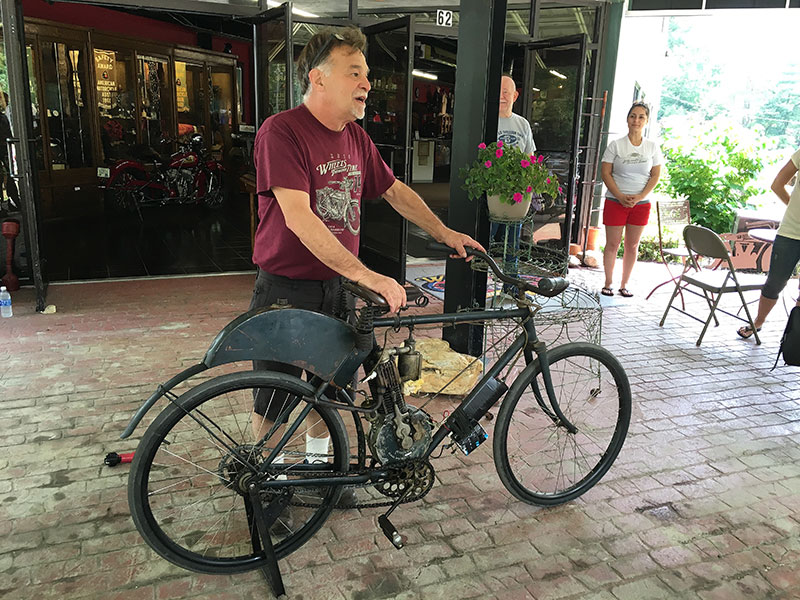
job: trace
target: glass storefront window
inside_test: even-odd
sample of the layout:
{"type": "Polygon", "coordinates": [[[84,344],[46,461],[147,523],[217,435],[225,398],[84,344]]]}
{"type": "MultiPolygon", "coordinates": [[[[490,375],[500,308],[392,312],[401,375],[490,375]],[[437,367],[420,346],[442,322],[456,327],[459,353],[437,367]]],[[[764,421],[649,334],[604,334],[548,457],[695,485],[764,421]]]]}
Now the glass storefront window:
{"type": "Polygon", "coordinates": [[[263,23],[258,26],[258,37],[263,40],[261,46],[263,54],[260,58],[267,65],[267,76],[264,80],[262,90],[263,96],[266,100],[266,106],[261,108],[259,118],[264,118],[290,108],[288,104],[288,97],[286,85],[287,79],[286,58],[286,25],[285,20],[276,20],[263,23]]]}
{"type": "Polygon", "coordinates": [[[48,140],[51,166],[53,170],[87,167],[93,164],[90,128],[92,116],[90,108],[86,102],[87,65],[86,54],[81,46],[72,43],[44,42],[41,47],[42,55],[42,69],[44,76],[44,100],[49,136],[48,140]]]}
{"type": "Polygon", "coordinates": [[[581,7],[543,7],[539,10],[538,33],[538,38],[541,39],[578,34],[587,34],[589,43],[596,41],[596,26],[597,8],[585,6],[581,7]]]}
{"type": "MultiPolygon", "coordinates": [[[[35,76],[33,47],[27,44],[26,48],[27,67],[30,75],[29,79],[35,144],[35,154],[34,158],[38,169],[44,169],[44,162],[42,140],[40,134],[41,128],[38,103],[38,88],[35,76]]],[[[5,46],[2,36],[0,36],[0,91],[6,94],[10,94],[5,56],[5,46]]],[[[0,97],[2,105],[2,110],[8,119],[10,128],[13,128],[13,121],[12,108],[7,102],[5,97],[0,97]]],[[[0,157],[6,157],[7,148],[5,140],[0,139],[0,157]]],[[[9,159],[14,160],[12,155],[9,159]]],[[[6,165],[7,171],[10,166],[6,165]]]]}
{"type": "Polygon", "coordinates": [[[168,61],[162,58],[138,56],[138,71],[142,116],[141,126],[142,130],[142,142],[159,149],[163,140],[171,138],[173,129],[168,101],[171,91],[168,76],[168,61]]]}
{"type": "Polygon", "coordinates": [[[206,90],[204,84],[204,67],[199,65],[176,60],[175,65],[176,95],[178,122],[178,137],[180,141],[185,141],[191,134],[204,131],[205,120],[204,115],[204,99],[206,90]]]}
{"type": "Polygon", "coordinates": [[[524,9],[522,10],[508,10],[506,16],[506,36],[514,35],[526,37],[529,37],[529,33],[530,9],[524,9]]]}
{"type": "Polygon", "coordinates": [[[242,66],[237,66],[235,71],[236,73],[237,86],[236,90],[237,108],[238,123],[244,123],[245,121],[243,97],[244,81],[244,75],[242,66]]]}
{"type": "MultiPolygon", "coordinates": [[[[44,163],[43,140],[41,134],[41,120],[39,108],[39,90],[37,81],[35,76],[33,46],[26,46],[26,53],[29,78],[29,83],[33,123],[35,159],[38,170],[44,170],[44,163]]],[[[6,111],[13,130],[13,113],[10,106],[6,111]]]]}
{"type": "Polygon", "coordinates": [[[128,148],[137,143],[134,61],[132,53],[109,50],[95,49],[94,51],[101,148],[103,158],[109,160],[118,159],[124,157],[128,148]]]}
{"type": "MultiPolygon", "coordinates": [[[[325,27],[312,23],[297,23],[292,37],[293,49],[293,60],[295,65],[303,49],[310,39],[318,32],[325,27]]],[[[295,105],[299,105],[302,101],[303,97],[300,86],[299,76],[295,73],[294,82],[294,101],[295,105]]]]}
{"type": "Polygon", "coordinates": [[[213,152],[221,152],[230,148],[231,141],[230,137],[234,114],[234,91],[233,74],[231,69],[217,68],[211,68],[211,77],[210,109],[211,129],[211,148],[213,152]]]}

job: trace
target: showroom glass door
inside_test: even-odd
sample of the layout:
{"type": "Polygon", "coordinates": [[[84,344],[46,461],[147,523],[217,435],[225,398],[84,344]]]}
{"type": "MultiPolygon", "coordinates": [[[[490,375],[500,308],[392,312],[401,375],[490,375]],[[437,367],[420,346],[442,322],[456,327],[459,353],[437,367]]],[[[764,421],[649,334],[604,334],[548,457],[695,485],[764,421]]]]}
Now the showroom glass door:
{"type": "MultiPolygon", "coordinates": [[[[371,85],[363,126],[398,179],[408,185],[411,181],[411,117],[413,52],[413,17],[408,16],[362,29],[368,39],[366,57],[370,72],[369,77],[371,85]]],[[[360,257],[368,267],[405,284],[406,256],[408,224],[383,198],[371,199],[363,198],[362,203],[362,219],[360,257]]]]}
{"type": "Polygon", "coordinates": [[[581,140],[587,140],[588,119],[583,119],[584,91],[587,87],[587,35],[581,34],[523,44],[526,53],[524,83],[521,92],[522,114],[530,121],[538,154],[544,154],[550,167],[558,176],[564,191],[555,202],[533,218],[533,242],[558,239],[559,246],[567,250],[573,237],[573,226],[576,204],[583,177],[581,140]]]}
{"type": "Polygon", "coordinates": [[[293,95],[293,70],[294,58],[291,49],[292,22],[291,3],[287,3],[276,8],[266,11],[258,17],[258,21],[255,25],[256,83],[256,130],[268,116],[295,106],[293,95]]]}

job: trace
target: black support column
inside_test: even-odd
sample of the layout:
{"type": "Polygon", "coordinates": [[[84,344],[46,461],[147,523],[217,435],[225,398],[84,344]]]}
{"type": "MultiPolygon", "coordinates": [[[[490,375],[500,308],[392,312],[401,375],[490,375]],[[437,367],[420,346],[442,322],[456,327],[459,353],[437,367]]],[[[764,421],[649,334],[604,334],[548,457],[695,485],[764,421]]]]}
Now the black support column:
{"type": "MultiPolygon", "coordinates": [[[[22,217],[22,229],[28,254],[28,264],[36,293],[36,310],[41,312],[45,306],[47,285],[43,273],[40,243],[39,186],[38,178],[34,166],[34,135],[29,82],[30,78],[26,53],[22,4],[21,0],[0,0],[0,11],[2,15],[3,33],[9,88],[8,92],[12,111],[12,129],[16,154],[17,171],[12,167],[12,175],[17,175],[22,217]]],[[[6,144],[6,140],[0,140],[1,144],[6,144]]],[[[9,152],[9,161],[13,160],[9,152]]]]}
{"type": "MultiPolygon", "coordinates": [[[[460,0],[459,27],[451,164],[450,193],[448,224],[451,228],[469,234],[488,247],[489,224],[481,208],[483,203],[470,200],[462,188],[463,180],[458,171],[475,159],[478,143],[496,141],[499,106],[499,90],[501,82],[507,0],[460,0]]],[[[487,274],[473,270],[463,260],[447,260],[444,312],[452,312],[477,305],[485,306],[487,274]]],[[[453,328],[445,328],[443,336],[456,351],[477,355],[481,353],[483,341],[483,327],[474,325],[460,325],[453,328]]]]}

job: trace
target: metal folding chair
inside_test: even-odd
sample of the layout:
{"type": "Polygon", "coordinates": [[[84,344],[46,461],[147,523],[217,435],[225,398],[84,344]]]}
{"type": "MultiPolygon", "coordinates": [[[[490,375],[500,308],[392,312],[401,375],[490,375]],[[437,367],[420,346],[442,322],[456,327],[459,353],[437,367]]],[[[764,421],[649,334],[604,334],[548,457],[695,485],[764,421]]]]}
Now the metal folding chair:
{"type": "Polygon", "coordinates": [[[700,345],[712,319],[718,327],[719,322],[715,314],[718,311],[747,323],[753,328],[756,344],[761,342],[743,294],[744,291],[760,290],[766,278],[759,275],[737,274],[729,253],[727,244],[715,233],[707,228],[688,224],[684,229],[684,238],[690,261],[694,271],[685,270],[676,283],[675,288],[659,325],[663,326],[670,308],[674,309],[700,322],[704,322],[704,327],[695,345],[700,345]],[[709,315],[705,321],[693,314],[672,304],[676,296],[683,291],[704,297],[708,305],[709,315]],[[718,307],[723,294],[737,292],[747,319],[718,307]],[[702,270],[697,257],[716,259],[723,268],[712,270],[702,270]]]}
{"type": "MultiPolygon", "coordinates": [[[[689,200],[684,198],[676,200],[672,199],[657,200],[655,204],[658,228],[659,253],[669,275],[668,279],[655,286],[647,295],[646,299],[650,298],[656,290],[665,285],[679,281],[682,273],[692,268],[688,251],[685,247],[665,247],[665,234],[673,227],[682,228],[691,223],[691,216],[689,200]],[[682,272],[676,275],[670,267],[670,259],[680,259],[682,266],[682,272]]],[[[681,306],[685,309],[683,294],[679,292],[681,296],[681,306]]]]}

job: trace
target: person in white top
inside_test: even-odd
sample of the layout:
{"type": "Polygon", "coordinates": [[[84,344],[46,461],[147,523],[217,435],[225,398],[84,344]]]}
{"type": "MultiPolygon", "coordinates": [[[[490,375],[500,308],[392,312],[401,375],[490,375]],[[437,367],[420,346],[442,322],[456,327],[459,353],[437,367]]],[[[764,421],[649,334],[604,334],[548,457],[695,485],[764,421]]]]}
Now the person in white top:
{"type": "Polygon", "coordinates": [[[603,254],[605,275],[605,284],[600,293],[607,296],[613,296],[613,274],[618,250],[624,234],[623,268],[619,294],[625,297],[634,296],[627,286],[638,256],[638,246],[643,231],[648,222],[650,210],[649,194],[655,188],[660,176],[663,157],[657,142],[643,138],[643,131],[649,119],[649,108],[645,103],[637,102],[632,105],[627,115],[628,135],[609,143],[601,159],[601,175],[607,190],[603,213],[603,222],[606,227],[606,243],[603,254]]]}
{"type": "Polygon", "coordinates": [[[504,74],[501,79],[501,87],[499,105],[498,132],[497,136],[498,140],[516,147],[528,155],[532,154],[536,149],[530,124],[527,119],[512,112],[513,105],[520,94],[512,77],[504,74]]]}
{"type": "MultiPolygon", "coordinates": [[[[772,184],[771,189],[787,207],[773,243],[768,277],[761,291],[757,315],[754,322],[758,332],[776,302],[800,260],[800,184],[797,180],[797,174],[800,167],[800,148],[781,169],[772,184]],[[796,180],[791,195],[786,188],[794,176],[796,180]]],[[[749,324],[737,330],[739,336],[746,339],[751,337],[754,332],[749,324]]],[[[795,304],[800,307],[800,296],[795,304]]]]}

